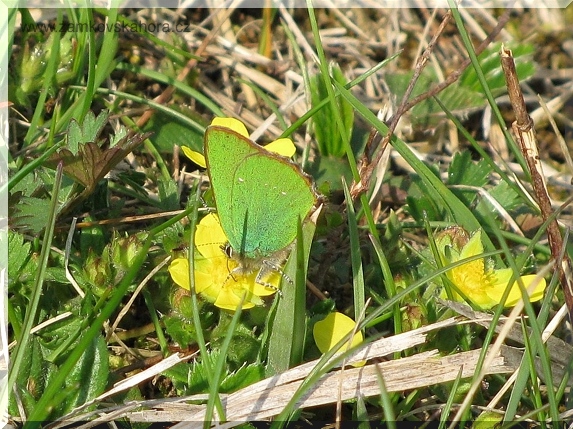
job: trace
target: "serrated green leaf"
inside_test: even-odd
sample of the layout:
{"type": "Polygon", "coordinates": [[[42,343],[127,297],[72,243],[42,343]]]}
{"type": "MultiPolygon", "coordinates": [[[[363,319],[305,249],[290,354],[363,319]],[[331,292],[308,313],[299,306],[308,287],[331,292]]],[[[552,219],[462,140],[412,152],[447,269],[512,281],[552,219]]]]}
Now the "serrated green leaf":
{"type": "MultiPolygon", "coordinates": [[[[27,353],[25,353],[15,386],[17,392],[26,415],[29,415],[36,405],[36,401],[40,398],[44,391],[46,384],[56,368],[55,365],[45,361],[41,346],[36,337],[32,336],[26,347],[27,353]]],[[[15,395],[10,395],[10,401],[9,410],[12,415],[20,415],[15,400],[15,395]]]]}
{"type": "MultiPolygon", "coordinates": [[[[515,209],[523,204],[521,197],[505,182],[501,182],[489,191],[488,191],[492,198],[496,200],[507,212],[515,209]]],[[[477,213],[482,216],[491,216],[492,208],[491,204],[486,200],[481,200],[476,209],[477,213]]]]}
{"type": "MultiPolygon", "coordinates": [[[[496,95],[506,92],[506,82],[499,61],[499,54],[501,43],[499,42],[490,46],[478,56],[479,63],[487,81],[489,88],[496,95]]],[[[518,77],[521,82],[532,76],[535,71],[535,67],[531,55],[535,50],[533,45],[529,44],[522,44],[518,45],[505,45],[512,50],[518,77]]],[[[474,68],[469,66],[461,75],[459,81],[462,86],[476,92],[481,92],[482,88],[474,68]]]]}
{"type": "MultiPolygon", "coordinates": [[[[437,95],[441,102],[454,114],[461,114],[478,107],[485,105],[486,99],[480,92],[464,86],[458,82],[446,88],[437,95]]],[[[443,115],[442,109],[436,101],[430,98],[419,103],[412,108],[410,118],[415,126],[431,124],[436,121],[432,117],[438,114],[443,115]]],[[[388,85],[398,100],[401,100],[412,78],[414,72],[410,71],[405,73],[395,73],[387,76],[386,78],[388,85]]],[[[438,83],[438,79],[433,70],[426,68],[422,73],[411,95],[412,98],[426,91],[433,86],[438,83]]]]}
{"type": "Polygon", "coordinates": [[[128,135],[128,130],[123,126],[121,127],[120,127],[118,131],[111,137],[109,147],[111,148],[117,145],[122,139],[128,135]]]}
{"type": "Polygon", "coordinates": [[[219,391],[223,393],[230,393],[252,384],[264,378],[265,374],[265,367],[260,363],[255,363],[243,366],[236,371],[228,375],[221,383],[219,391]]]}
{"type": "Polygon", "coordinates": [[[184,347],[188,345],[196,343],[197,340],[194,325],[191,323],[185,323],[180,316],[165,316],[162,320],[164,324],[166,332],[174,341],[184,347]]]}
{"type": "Polygon", "coordinates": [[[166,179],[162,178],[159,178],[158,183],[158,188],[159,198],[161,202],[161,206],[165,211],[175,210],[179,208],[178,188],[177,184],[174,180],[170,178],[166,179]]]}
{"type": "Polygon", "coordinates": [[[23,268],[28,261],[30,254],[31,244],[28,242],[24,242],[24,237],[20,234],[10,231],[9,230],[8,239],[8,253],[10,257],[8,259],[8,276],[9,282],[12,282],[19,277],[23,268]]]}
{"type": "Polygon", "coordinates": [[[102,110],[96,118],[92,111],[88,111],[83,121],[82,126],[82,140],[80,143],[96,142],[103,128],[107,122],[109,115],[106,110],[102,110]]]}
{"type": "Polygon", "coordinates": [[[69,125],[67,135],[67,147],[73,155],[77,155],[80,146],[83,142],[83,136],[82,132],[81,127],[77,121],[73,118],[72,118],[69,125]]]}
{"type": "MultiPolygon", "coordinates": [[[[209,387],[209,383],[206,372],[204,362],[202,361],[196,361],[190,365],[190,369],[188,373],[187,384],[187,388],[188,394],[199,393],[208,391],[209,387]]],[[[211,360],[211,367],[216,359],[215,358],[218,354],[217,352],[212,352],[206,357],[211,360]]]]}
{"type": "MultiPolygon", "coordinates": [[[[486,161],[482,159],[476,162],[472,161],[472,154],[468,150],[455,154],[448,169],[448,176],[447,185],[462,185],[482,188],[488,183],[488,178],[492,171],[491,167],[486,161]]],[[[474,190],[463,190],[452,188],[452,192],[469,206],[476,197],[478,193],[474,190]]]]}
{"type": "Polygon", "coordinates": [[[77,155],[81,146],[87,143],[94,143],[96,142],[106,123],[109,116],[108,110],[102,110],[97,118],[91,110],[86,115],[82,124],[80,125],[76,120],[72,118],[68,127],[67,142],[68,149],[73,155],[77,155]]]}
{"type": "Polygon", "coordinates": [[[99,181],[113,168],[130,152],[149,136],[146,134],[134,134],[123,138],[115,147],[111,148],[103,149],[94,142],[87,142],[80,147],[77,154],[72,153],[69,149],[63,149],[51,156],[45,164],[55,169],[59,162],[63,162],[64,166],[64,173],[86,188],[85,193],[88,194],[92,193],[99,181]]]}
{"type": "Polygon", "coordinates": [[[74,316],[74,317],[65,319],[56,323],[51,324],[37,335],[38,341],[46,355],[46,356],[58,348],[62,344],[69,340],[67,339],[76,333],[80,327],[82,321],[81,321],[80,317],[74,316]]]}
{"type": "MultiPolygon", "coordinates": [[[[486,105],[487,101],[483,94],[483,90],[473,67],[469,67],[462,74],[457,82],[441,91],[437,96],[444,105],[454,114],[464,114],[469,111],[486,105]]],[[[499,63],[499,51],[501,43],[497,43],[485,50],[478,58],[490,89],[496,96],[506,92],[505,79],[499,63]]],[[[534,74],[535,68],[530,56],[533,51],[533,45],[523,44],[512,47],[516,64],[516,68],[519,80],[523,81],[534,74]]],[[[442,108],[432,99],[426,99],[412,108],[410,117],[414,125],[421,126],[431,124],[436,121],[431,118],[437,114],[442,115],[442,108]]],[[[398,100],[401,100],[413,76],[413,71],[403,73],[396,73],[386,76],[387,83],[398,100]]],[[[438,79],[433,69],[425,68],[412,93],[412,97],[419,95],[438,83],[438,79]]]]}
{"type": "Polygon", "coordinates": [[[48,213],[50,208],[50,201],[47,199],[23,196],[19,201],[14,213],[11,218],[12,225],[22,229],[30,231],[34,234],[37,234],[45,228],[46,224],[46,213],[48,213]]]}

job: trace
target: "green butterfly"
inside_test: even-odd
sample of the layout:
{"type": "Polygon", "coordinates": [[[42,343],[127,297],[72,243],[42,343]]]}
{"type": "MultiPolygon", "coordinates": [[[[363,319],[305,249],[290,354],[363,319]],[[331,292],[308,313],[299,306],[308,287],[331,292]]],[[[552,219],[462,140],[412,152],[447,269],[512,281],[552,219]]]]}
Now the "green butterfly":
{"type": "Polygon", "coordinates": [[[277,271],[284,275],[280,269],[289,254],[297,234],[298,222],[305,220],[318,200],[312,181],[301,169],[288,158],[269,151],[229,128],[213,125],[207,128],[204,141],[204,153],[219,220],[228,240],[223,249],[227,256],[237,261],[238,265],[230,274],[249,274],[258,270],[256,282],[265,286],[264,278],[273,271],[277,271]]]}

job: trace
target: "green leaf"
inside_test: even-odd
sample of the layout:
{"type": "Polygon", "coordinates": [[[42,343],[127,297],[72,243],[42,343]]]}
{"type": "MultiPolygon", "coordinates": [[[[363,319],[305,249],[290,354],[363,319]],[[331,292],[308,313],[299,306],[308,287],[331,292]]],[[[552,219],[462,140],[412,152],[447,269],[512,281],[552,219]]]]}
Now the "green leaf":
{"type": "MultiPolygon", "coordinates": [[[[36,402],[41,396],[49,379],[56,366],[46,361],[45,361],[41,346],[36,337],[31,336],[26,349],[20,370],[18,374],[18,378],[15,383],[15,387],[27,416],[34,409],[36,402]]],[[[9,395],[10,400],[9,409],[10,414],[15,415],[20,415],[18,407],[15,400],[15,395],[9,395]]]]}
{"type": "MultiPolygon", "coordinates": [[[[488,183],[488,178],[492,170],[489,164],[483,159],[477,162],[472,161],[470,151],[466,150],[460,153],[456,153],[448,169],[448,185],[463,185],[481,188],[488,183]]],[[[469,206],[476,197],[478,193],[474,190],[463,190],[452,188],[452,192],[469,206]]]]}
{"type": "Polygon", "coordinates": [[[322,156],[316,157],[315,161],[306,170],[313,177],[318,185],[328,183],[330,189],[334,191],[342,189],[341,177],[344,177],[349,184],[352,180],[352,172],[346,159],[332,156],[322,156]]]}
{"type": "Polygon", "coordinates": [[[448,185],[465,185],[478,187],[482,187],[488,183],[488,176],[492,171],[489,165],[482,159],[477,162],[472,161],[471,155],[470,151],[466,150],[455,154],[448,169],[448,185]]]}
{"type": "MultiPolygon", "coordinates": [[[[478,60],[487,82],[490,89],[496,96],[506,92],[506,82],[499,61],[499,52],[502,44],[499,42],[491,45],[478,56],[478,60]]],[[[505,46],[512,50],[514,60],[519,81],[523,81],[532,76],[536,70],[532,58],[535,49],[532,44],[521,44],[519,45],[511,44],[505,46]]],[[[482,88],[478,78],[474,67],[468,67],[461,75],[459,81],[462,86],[473,91],[481,92],[482,88]]]]}
{"type": "MultiPolygon", "coordinates": [[[[509,185],[504,180],[488,191],[492,198],[496,200],[505,210],[510,211],[523,207],[523,201],[519,194],[509,185]]],[[[479,215],[484,216],[491,215],[492,209],[491,205],[487,200],[483,200],[477,205],[476,210],[479,215]]]]}
{"type": "Polygon", "coordinates": [[[8,232],[8,253],[10,256],[8,259],[8,276],[9,282],[14,282],[19,276],[27,262],[30,255],[31,244],[28,242],[24,242],[24,237],[20,234],[10,231],[8,232]]]}
{"type": "Polygon", "coordinates": [[[296,283],[291,285],[283,278],[282,285],[282,295],[278,297],[275,314],[271,313],[263,336],[264,342],[268,342],[268,356],[267,375],[279,373],[295,365],[299,364],[302,359],[304,347],[306,320],[306,279],[311,246],[316,226],[312,221],[306,221],[297,232],[297,246],[293,249],[283,271],[296,283]]]}
{"type": "Polygon", "coordinates": [[[86,188],[85,193],[89,195],[95,188],[99,181],[129,153],[145,140],[149,136],[146,134],[133,134],[125,137],[117,143],[113,148],[103,149],[96,143],[92,142],[88,142],[79,147],[79,151],[75,154],[70,150],[65,148],[52,155],[48,160],[46,164],[53,168],[61,161],[64,165],[64,173],[86,188]]]}
{"type": "Polygon", "coordinates": [[[107,111],[103,110],[96,118],[92,111],[89,111],[86,115],[81,125],[74,119],[72,118],[68,127],[67,142],[68,148],[73,155],[77,155],[80,148],[83,144],[96,142],[108,119],[109,115],[107,111]]]}
{"type": "Polygon", "coordinates": [[[221,382],[220,391],[226,393],[234,392],[241,388],[246,387],[264,378],[265,374],[265,367],[260,363],[253,363],[241,367],[236,371],[230,374],[221,382]]]}
{"type": "MultiPolygon", "coordinates": [[[[339,127],[334,109],[339,111],[343,121],[343,125],[349,138],[352,134],[352,128],[354,121],[354,111],[349,103],[341,97],[337,97],[335,107],[329,102],[313,115],[313,128],[318,146],[320,152],[322,156],[332,156],[338,158],[344,156],[346,146],[342,140],[339,127]]],[[[324,99],[328,98],[328,94],[325,82],[325,78],[320,74],[316,74],[310,80],[312,106],[314,107],[320,104],[324,99]]],[[[347,81],[338,65],[332,64],[330,67],[330,72],[334,80],[342,85],[346,85],[347,81]]]]}
{"type": "Polygon", "coordinates": [[[57,411],[59,415],[67,414],[75,408],[93,399],[102,393],[106,387],[109,373],[107,345],[103,337],[99,336],[94,338],[82,355],[71,371],[63,389],[69,393],[57,411]]]}
{"type": "Polygon", "coordinates": [[[19,199],[18,204],[14,209],[14,213],[11,217],[12,226],[16,226],[21,229],[29,231],[34,234],[37,234],[45,228],[46,224],[46,214],[49,210],[50,206],[50,200],[46,199],[24,196],[19,199]]]}
{"type": "MultiPolygon", "coordinates": [[[[440,100],[448,110],[457,115],[464,114],[472,110],[485,106],[487,102],[474,67],[468,67],[462,74],[457,82],[442,90],[438,95],[440,100]]],[[[499,62],[499,51],[501,44],[497,43],[484,51],[478,58],[481,67],[485,75],[490,90],[497,96],[506,92],[505,80],[499,62]]],[[[444,117],[442,109],[433,99],[427,99],[412,108],[410,118],[415,126],[426,126],[436,124],[436,118],[444,117]]],[[[516,63],[516,69],[520,82],[533,75],[535,69],[530,55],[533,51],[533,46],[526,44],[512,47],[516,63]]],[[[410,71],[402,73],[387,74],[386,79],[389,87],[398,100],[401,100],[410,82],[414,72],[410,71]]],[[[412,98],[428,90],[439,82],[438,78],[432,68],[425,68],[422,73],[412,93],[412,98]]]]}
{"type": "Polygon", "coordinates": [[[166,333],[177,343],[183,347],[197,342],[196,332],[193,324],[184,320],[179,316],[165,316],[162,320],[165,326],[166,333]]]}
{"type": "Polygon", "coordinates": [[[110,139],[110,145],[109,143],[110,148],[111,148],[117,145],[123,138],[127,137],[128,133],[128,131],[126,127],[123,126],[119,128],[119,129],[110,139]]]}
{"type": "MultiPolygon", "coordinates": [[[[142,131],[153,133],[152,140],[154,145],[159,152],[172,154],[175,145],[182,146],[186,146],[197,152],[202,153],[203,149],[203,138],[204,132],[190,126],[189,123],[184,123],[176,117],[157,111],[149,122],[145,126],[142,131]]],[[[186,109],[181,107],[171,106],[172,109],[179,112],[183,115],[199,122],[204,122],[195,113],[186,109]]]]}
{"type": "Polygon", "coordinates": [[[73,118],[72,118],[69,125],[68,129],[67,140],[67,146],[69,150],[70,150],[72,154],[77,155],[79,149],[79,145],[83,142],[83,135],[80,124],[73,118]]]}
{"type": "Polygon", "coordinates": [[[164,210],[168,211],[172,210],[176,210],[181,206],[179,205],[178,188],[177,183],[171,178],[165,179],[159,178],[158,182],[158,186],[159,198],[161,202],[161,206],[164,210]]]}

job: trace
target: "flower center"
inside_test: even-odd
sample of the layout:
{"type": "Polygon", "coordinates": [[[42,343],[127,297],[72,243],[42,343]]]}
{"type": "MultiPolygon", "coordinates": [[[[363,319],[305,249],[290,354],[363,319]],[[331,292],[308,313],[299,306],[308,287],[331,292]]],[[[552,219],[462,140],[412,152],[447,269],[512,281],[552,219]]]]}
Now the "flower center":
{"type": "Polygon", "coordinates": [[[464,293],[471,292],[479,292],[493,285],[491,275],[485,272],[484,260],[480,259],[466,263],[452,270],[452,274],[451,279],[455,285],[459,287],[464,293]]]}

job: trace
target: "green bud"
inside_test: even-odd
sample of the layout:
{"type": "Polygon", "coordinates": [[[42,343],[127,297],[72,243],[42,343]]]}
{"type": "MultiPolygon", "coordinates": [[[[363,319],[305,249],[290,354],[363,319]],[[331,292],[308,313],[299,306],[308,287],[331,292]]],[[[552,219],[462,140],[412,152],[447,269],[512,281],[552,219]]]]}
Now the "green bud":
{"type": "Polygon", "coordinates": [[[102,256],[97,255],[90,249],[87,257],[84,263],[83,269],[85,277],[93,287],[93,291],[96,296],[101,296],[108,287],[111,286],[112,270],[107,256],[105,250],[102,256]]]}
{"type": "Polygon", "coordinates": [[[118,272],[127,272],[131,267],[139,250],[142,248],[142,241],[136,236],[128,236],[126,237],[114,237],[111,246],[111,255],[112,261],[118,272]]]}
{"type": "Polygon", "coordinates": [[[174,288],[172,294],[170,295],[171,307],[179,314],[186,319],[191,319],[193,313],[192,308],[191,296],[190,292],[180,287],[176,287],[178,288],[174,288]]]}

